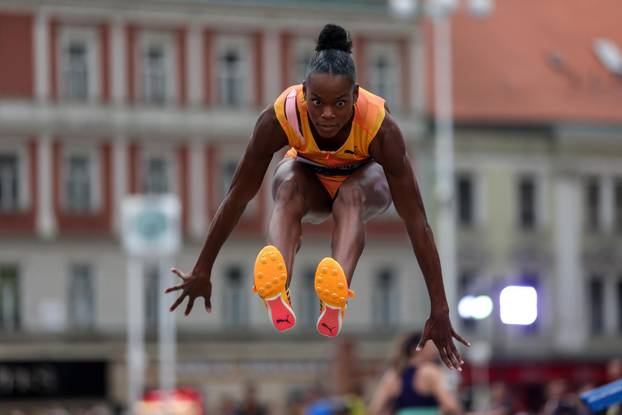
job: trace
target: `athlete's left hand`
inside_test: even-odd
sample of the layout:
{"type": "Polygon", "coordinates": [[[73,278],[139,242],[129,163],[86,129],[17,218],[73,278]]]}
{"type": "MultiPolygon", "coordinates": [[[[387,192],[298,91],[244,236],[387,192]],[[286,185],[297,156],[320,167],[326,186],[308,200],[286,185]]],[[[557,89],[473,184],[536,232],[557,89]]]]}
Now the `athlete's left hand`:
{"type": "Polygon", "coordinates": [[[456,348],[453,340],[454,338],[466,346],[470,346],[470,343],[461,336],[452,328],[448,313],[442,313],[434,314],[433,312],[427,320],[419,343],[415,351],[420,351],[428,340],[432,340],[437,348],[441,358],[445,365],[450,369],[455,369],[461,372],[464,362],[460,354],[456,348]]]}

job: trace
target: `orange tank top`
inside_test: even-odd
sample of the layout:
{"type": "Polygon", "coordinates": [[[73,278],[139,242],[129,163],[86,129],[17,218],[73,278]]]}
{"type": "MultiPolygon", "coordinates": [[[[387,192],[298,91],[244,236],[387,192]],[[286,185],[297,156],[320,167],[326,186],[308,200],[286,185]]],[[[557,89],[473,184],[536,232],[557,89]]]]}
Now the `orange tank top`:
{"type": "Polygon", "coordinates": [[[298,155],[326,167],[335,168],[350,166],[369,158],[369,146],[380,128],[385,116],[384,99],[360,87],[354,111],[354,117],[349,135],[343,145],[337,151],[326,151],[320,150],[314,139],[310,128],[307,110],[307,103],[303,96],[302,83],[288,88],[275,100],[274,107],[277,118],[288,139],[291,148],[287,155],[292,156],[298,155]],[[296,108],[300,117],[300,126],[296,114],[296,108]]]}

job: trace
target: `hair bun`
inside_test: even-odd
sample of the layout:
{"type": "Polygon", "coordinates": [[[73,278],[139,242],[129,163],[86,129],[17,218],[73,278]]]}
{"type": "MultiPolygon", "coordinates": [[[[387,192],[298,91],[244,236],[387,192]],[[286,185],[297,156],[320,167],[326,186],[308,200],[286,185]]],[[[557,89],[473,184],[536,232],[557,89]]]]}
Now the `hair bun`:
{"type": "Polygon", "coordinates": [[[352,42],[348,33],[343,27],[332,24],[326,24],[319,35],[315,51],[319,52],[323,50],[332,49],[340,50],[348,53],[352,53],[352,42]]]}

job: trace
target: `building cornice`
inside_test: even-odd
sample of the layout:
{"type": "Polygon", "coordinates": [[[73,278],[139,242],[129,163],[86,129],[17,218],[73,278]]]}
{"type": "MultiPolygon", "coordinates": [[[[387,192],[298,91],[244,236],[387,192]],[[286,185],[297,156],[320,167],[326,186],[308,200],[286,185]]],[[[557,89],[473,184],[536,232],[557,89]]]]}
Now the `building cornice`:
{"type": "MultiPolygon", "coordinates": [[[[233,141],[246,142],[252,131],[260,111],[251,109],[243,110],[166,107],[150,108],[146,107],[106,106],[95,104],[73,104],[41,105],[20,101],[0,101],[0,123],[2,127],[0,134],[34,135],[44,132],[53,135],[86,137],[115,137],[121,135],[127,137],[172,140],[200,137],[207,141],[233,141]]],[[[421,132],[420,124],[415,120],[398,118],[398,122],[409,142],[418,140],[421,132]]]]}
{"type": "Polygon", "coordinates": [[[361,1],[330,2],[324,1],[309,2],[293,1],[264,1],[260,2],[236,1],[231,2],[204,0],[179,0],[175,1],[145,0],[131,2],[116,0],[93,0],[89,1],[77,0],[0,0],[0,9],[30,12],[40,11],[66,19],[79,18],[82,23],[85,18],[97,21],[121,20],[160,25],[176,25],[180,24],[205,25],[210,27],[227,29],[241,27],[251,30],[265,30],[308,31],[315,34],[318,27],[328,23],[326,16],[329,9],[332,21],[342,24],[354,35],[367,33],[409,36],[413,31],[414,20],[397,19],[389,13],[388,6],[377,5],[377,2],[361,1]]]}

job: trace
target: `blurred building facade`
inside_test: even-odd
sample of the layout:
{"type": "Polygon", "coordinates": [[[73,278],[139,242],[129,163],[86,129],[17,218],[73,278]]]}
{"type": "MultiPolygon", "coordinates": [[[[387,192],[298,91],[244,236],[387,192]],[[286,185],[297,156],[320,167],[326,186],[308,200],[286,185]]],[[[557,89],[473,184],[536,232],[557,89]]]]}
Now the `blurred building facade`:
{"type": "MultiPolygon", "coordinates": [[[[182,202],[184,249],[172,262],[185,271],[193,266],[211,219],[227,188],[258,114],[287,86],[301,81],[319,29],[329,21],[344,25],[352,34],[359,84],[385,97],[404,131],[430,218],[434,220],[431,52],[425,41],[429,23],[391,17],[384,1],[224,2],[201,0],[119,2],[115,0],[0,1],[0,262],[0,362],[105,362],[108,400],[125,400],[126,258],[120,244],[120,202],[127,194],[175,192],[182,202]]],[[[595,40],[605,38],[622,46],[622,32],[616,24],[613,1],[604,2],[600,27],[585,24],[579,0],[567,3],[565,19],[555,18],[555,6],[540,7],[507,0],[483,21],[457,15],[454,36],[454,63],[456,138],[456,218],[458,229],[458,293],[497,295],[509,283],[530,284],[539,291],[539,320],[527,328],[504,327],[497,318],[460,322],[467,338],[488,340],[498,361],[606,360],[622,347],[622,83],[593,50],[595,40]]],[[[270,326],[262,303],[250,293],[253,258],[263,245],[270,208],[270,176],[221,253],[214,270],[213,314],[206,315],[199,303],[190,317],[178,316],[179,384],[200,385],[212,401],[244,379],[269,378],[261,387],[277,402],[285,391],[323,379],[335,379],[331,363],[338,343],[325,340],[313,331],[319,309],[312,282],[316,261],[329,254],[329,224],[307,228],[296,264],[291,296],[300,322],[294,332],[277,336],[270,326]]],[[[359,296],[349,305],[345,334],[357,340],[360,376],[377,372],[396,333],[423,326],[429,307],[426,290],[399,218],[392,209],[368,226],[367,245],[352,285],[359,296]]],[[[158,270],[149,264],[145,277],[146,313],[149,341],[148,386],[157,386],[155,335],[158,317],[158,270]]]]}

